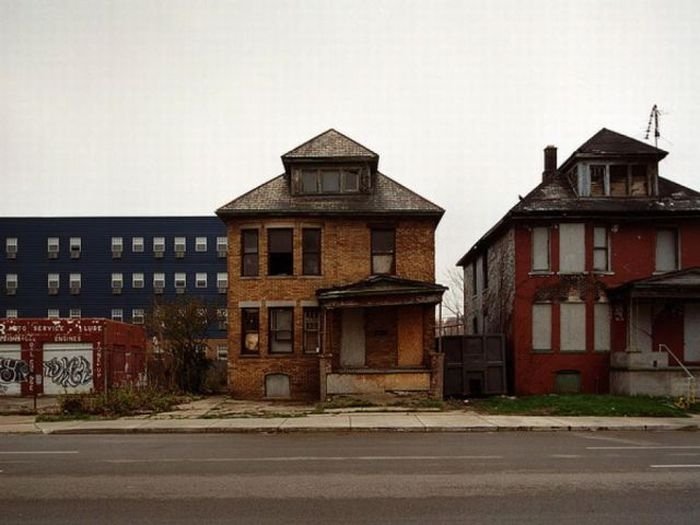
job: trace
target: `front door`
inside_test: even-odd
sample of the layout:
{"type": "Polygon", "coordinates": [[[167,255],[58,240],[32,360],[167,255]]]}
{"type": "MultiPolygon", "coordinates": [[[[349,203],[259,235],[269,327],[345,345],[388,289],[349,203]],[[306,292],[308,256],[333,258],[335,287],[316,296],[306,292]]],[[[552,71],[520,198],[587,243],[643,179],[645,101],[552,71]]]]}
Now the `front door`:
{"type": "Polygon", "coordinates": [[[365,366],[365,344],[364,313],[363,309],[354,308],[342,310],[342,323],[341,346],[340,359],[341,367],[348,368],[365,366]]]}

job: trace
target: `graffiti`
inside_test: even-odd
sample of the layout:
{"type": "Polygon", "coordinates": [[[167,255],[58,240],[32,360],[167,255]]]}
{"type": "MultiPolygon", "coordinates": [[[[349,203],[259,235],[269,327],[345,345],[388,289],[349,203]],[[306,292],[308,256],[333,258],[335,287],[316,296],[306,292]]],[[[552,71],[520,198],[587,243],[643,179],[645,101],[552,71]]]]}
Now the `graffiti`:
{"type": "Polygon", "coordinates": [[[68,357],[54,358],[43,363],[44,369],[44,375],[49,378],[55,383],[65,388],[70,387],[75,387],[92,382],[92,372],[90,362],[85,358],[81,356],[68,357]]]}
{"type": "Polygon", "coordinates": [[[8,358],[0,358],[0,381],[6,383],[20,382],[25,381],[28,379],[30,372],[27,362],[20,360],[8,358]]]}

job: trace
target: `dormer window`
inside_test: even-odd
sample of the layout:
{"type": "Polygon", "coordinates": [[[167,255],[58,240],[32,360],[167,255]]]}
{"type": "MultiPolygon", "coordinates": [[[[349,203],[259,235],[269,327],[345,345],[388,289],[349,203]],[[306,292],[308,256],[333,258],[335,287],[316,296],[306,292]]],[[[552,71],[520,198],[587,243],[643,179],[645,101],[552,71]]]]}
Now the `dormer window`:
{"type": "Polygon", "coordinates": [[[602,163],[592,163],[578,168],[574,168],[573,172],[578,174],[578,185],[580,196],[585,197],[610,197],[647,196],[651,195],[650,188],[649,173],[646,164],[602,163]]]}
{"type": "Polygon", "coordinates": [[[361,168],[316,168],[301,170],[301,194],[325,194],[354,193],[359,192],[361,168]]]}

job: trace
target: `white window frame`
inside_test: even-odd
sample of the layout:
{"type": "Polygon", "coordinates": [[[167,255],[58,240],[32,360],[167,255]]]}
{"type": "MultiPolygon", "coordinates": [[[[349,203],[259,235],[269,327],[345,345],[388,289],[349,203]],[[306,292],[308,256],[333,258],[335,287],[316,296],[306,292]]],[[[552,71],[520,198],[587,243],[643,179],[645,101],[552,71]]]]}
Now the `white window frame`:
{"type": "Polygon", "coordinates": [[[82,241],[81,237],[69,237],[69,250],[71,258],[79,258],[81,254],[82,250],[82,241]]]}
{"type": "Polygon", "coordinates": [[[50,258],[56,258],[60,252],[60,237],[47,237],[47,253],[50,258]]]}
{"type": "Polygon", "coordinates": [[[166,283],[166,277],[164,272],[157,272],[153,274],[153,287],[155,293],[161,293],[165,289],[166,283]]]}
{"type": "Polygon", "coordinates": [[[122,308],[112,308],[111,311],[111,319],[114,321],[124,322],[124,313],[122,308]]]}
{"type": "Polygon", "coordinates": [[[135,289],[143,289],[145,285],[145,280],[144,273],[142,272],[134,272],[132,275],[132,288],[135,289]]]}
{"type": "Polygon", "coordinates": [[[18,318],[18,310],[16,309],[6,309],[5,316],[8,319],[14,319],[18,318]]]}
{"type": "Polygon", "coordinates": [[[228,238],[224,236],[218,236],[216,239],[216,245],[217,253],[219,257],[226,257],[228,253],[228,238]]]}
{"type": "Polygon", "coordinates": [[[174,286],[177,293],[182,293],[186,290],[187,284],[186,272],[176,272],[174,275],[174,286]],[[177,283],[181,282],[181,284],[177,283]]]}
{"type": "Polygon", "coordinates": [[[132,253],[143,253],[145,249],[145,246],[144,237],[132,237],[132,253]]]}
{"type": "Polygon", "coordinates": [[[206,252],[207,252],[207,247],[208,245],[206,236],[197,236],[199,237],[195,237],[195,252],[201,253],[206,252]]]}
{"type": "Polygon", "coordinates": [[[50,295],[53,289],[57,293],[60,288],[60,273],[49,273],[47,277],[47,284],[50,295]],[[55,283],[55,286],[52,286],[52,283],[55,283]]]}
{"type": "Polygon", "coordinates": [[[228,329],[228,308],[217,308],[216,314],[218,326],[219,330],[224,330],[228,329]]]}
{"type": "Polygon", "coordinates": [[[208,283],[207,274],[206,272],[197,272],[195,275],[195,287],[200,289],[207,288],[208,283]]]}
{"type": "Polygon", "coordinates": [[[69,287],[72,294],[76,294],[80,293],[82,286],[82,278],[81,273],[69,273],[69,287]]]}
{"type": "Polygon", "coordinates": [[[110,279],[111,285],[112,293],[121,293],[124,285],[123,274],[124,273],[116,272],[111,274],[111,281],[110,279]]]}
{"type": "Polygon", "coordinates": [[[123,237],[111,237],[111,250],[113,258],[121,258],[123,251],[123,237]]]}
{"type": "Polygon", "coordinates": [[[60,310],[51,308],[47,310],[47,318],[50,319],[56,319],[60,318],[60,310]]]}
{"type": "Polygon", "coordinates": [[[182,236],[177,236],[179,237],[174,237],[173,246],[176,257],[183,257],[186,252],[186,237],[182,236]]]}
{"type": "Polygon", "coordinates": [[[133,310],[132,308],[132,313],[131,318],[132,324],[144,324],[145,320],[145,312],[143,308],[134,308],[133,310]]]}
{"type": "Polygon", "coordinates": [[[8,295],[14,295],[18,288],[18,274],[14,273],[6,273],[5,284],[6,290],[8,295]]]}
{"type": "Polygon", "coordinates": [[[72,319],[80,319],[82,315],[81,308],[70,308],[69,311],[69,318],[72,319]]]}
{"type": "Polygon", "coordinates": [[[166,237],[158,236],[153,238],[153,244],[152,242],[153,249],[153,253],[157,256],[162,256],[165,252],[166,247],[165,238],[166,237]]]}
{"type": "Polygon", "coordinates": [[[217,288],[220,293],[225,293],[228,289],[228,272],[217,272],[217,288]]]}
{"type": "Polygon", "coordinates": [[[228,360],[228,355],[229,349],[228,344],[218,344],[217,347],[217,359],[220,360],[224,361],[228,360]]]}
{"type": "Polygon", "coordinates": [[[18,252],[18,237],[7,237],[5,245],[6,253],[6,257],[9,258],[14,259],[18,252]]]}

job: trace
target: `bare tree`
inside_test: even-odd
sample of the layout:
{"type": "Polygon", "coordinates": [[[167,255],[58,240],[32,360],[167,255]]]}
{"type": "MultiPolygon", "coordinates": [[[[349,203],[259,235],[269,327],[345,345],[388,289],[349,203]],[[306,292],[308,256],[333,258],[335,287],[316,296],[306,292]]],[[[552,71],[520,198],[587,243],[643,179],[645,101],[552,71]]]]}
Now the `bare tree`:
{"type": "Polygon", "coordinates": [[[464,273],[462,268],[451,268],[445,272],[444,279],[449,289],[443,296],[443,301],[442,306],[448,312],[450,316],[456,319],[455,325],[464,325],[464,273]]]}
{"type": "Polygon", "coordinates": [[[181,391],[197,393],[202,391],[205,374],[209,365],[205,352],[208,331],[218,319],[217,307],[197,298],[181,296],[173,300],[156,300],[146,318],[146,328],[150,336],[155,338],[164,354],[168,357],[172,364],[170,383],[181,391]]]}

